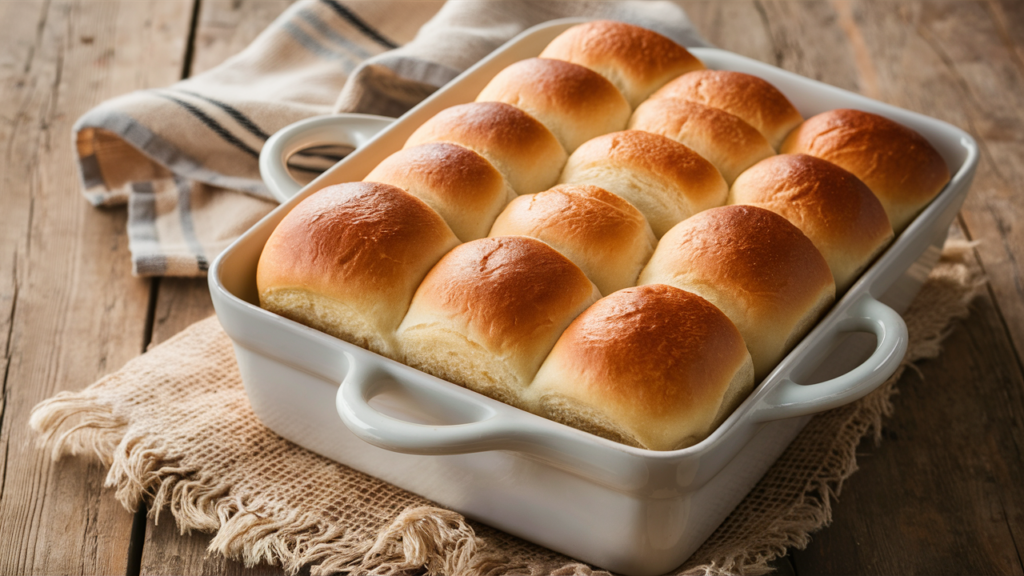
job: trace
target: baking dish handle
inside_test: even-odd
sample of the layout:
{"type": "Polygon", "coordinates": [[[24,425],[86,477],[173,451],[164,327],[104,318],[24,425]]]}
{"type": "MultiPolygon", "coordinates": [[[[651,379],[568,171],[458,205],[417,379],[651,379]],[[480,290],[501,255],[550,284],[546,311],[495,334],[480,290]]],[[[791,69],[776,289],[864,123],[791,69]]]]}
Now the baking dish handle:
{"type": "Polygon", "coordinates": [[[346,113],[313,117],[296,122],[278,131],[267,140],[260,154],[259,161],[261,177],[272,194],[279,202],[284,203],[301,189],[302,185],[292,177],[287,168],[287,162],[291,156],[302,150],[318,146],[334,145],[358,147],[362,146],[394,122],[394,118],[363,114],[346,113]]]}
{"type": "Polygon", "coordinates": [[[840,376],[817,384],[802,385],[785,378],[769,393],[763,397],[755,409],[754,420],[767,421],[812,414],[845,405],[866,395],[874,390],[893,374],[903,360],[907,348],[908,336],[906,324],[898,313],[869,295],[865,295],[849,309],[846,316],[835,325],[836,332],[870,332],[876,336],[876,346],[870,357],[855,368],[840,376]]]}
{"type": "Polygon", "coordinates": [[[483,397],[475,398],[447,384],[430,378],[407,374],[403,367],[389,367],[380,363],[362,362],[349,354],[347,372],[336,397],[337,410],[345,425],[359,438],[371,444],[391,451],[412,454],[457,454],[509,448],[528,431],[529,426],[521,424],[514,408],[489,402],[483,397]],[[443,415],[444,424],[422,424],[386,415],[370,404],[372,398],[388,391],[399,391],[406,400],[422,406],[427,414],[443,415]],[[407,381],[415,378],[417,382],[407,385],[407,381]]]}

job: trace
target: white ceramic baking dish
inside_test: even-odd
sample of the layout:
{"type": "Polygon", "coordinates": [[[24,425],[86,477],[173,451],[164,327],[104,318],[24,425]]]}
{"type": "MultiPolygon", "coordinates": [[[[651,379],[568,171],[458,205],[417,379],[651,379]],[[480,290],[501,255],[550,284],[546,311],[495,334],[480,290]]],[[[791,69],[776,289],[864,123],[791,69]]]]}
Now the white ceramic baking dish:
{"type": "Polygon", "coordinates": [[[343,141],[362,146],[257,224],[215,260],[208,278],[218,318],[234,343],[241,374],[254,411],[267,427],[297,444],[423,496],[497,528],[605,569],[636,576],[664,573],[685,561],[741,500],[814,414],[858,399],[881,384],[897,367],[906,348],[907,330],[900,316],[938,259],[942,244],[972,180],[979,155],[973,138],[951,125],[816,82],[750,59],[716,49],[692,50],[710,68],[742,71],[765,78],[785,93],[804,116],[846,106],[881,114],[917,130],[935,145],[955,175],[944,190],[883,254],[808,335],[709,438],[687,449],[658,453],[625,446],[526,413],[382,357],[259,308],[254,276],[263,244],[282,217],[302,198],[328,184],[360,180],[385,157],[399,149],[414,129],[443,108],[472,100],[489,79],[510,63],[537,55],[552,38],[579,20],[551,22],[523,33],[395,122],[352,115],[309,120],[285,130],[269,142],[262,161],[271,186],[285,199],[295,191],[280,160],[299,147],[343,141]]]}

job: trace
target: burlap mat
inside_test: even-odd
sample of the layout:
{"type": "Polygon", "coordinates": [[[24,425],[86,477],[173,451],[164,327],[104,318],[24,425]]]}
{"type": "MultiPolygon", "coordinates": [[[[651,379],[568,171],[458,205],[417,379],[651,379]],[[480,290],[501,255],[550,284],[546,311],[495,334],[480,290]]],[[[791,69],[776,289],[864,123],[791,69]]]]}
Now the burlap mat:
{"type": "MultiPolygon", "coordinates": [[[[145,499],[155,522],[168,508],[181,529],[216,532],[209,550],[251,564],[263,562],[283,565],[290,573],[310,564],[314,575],[342,572],[392,574],[408,571],[448,574],[589,574],[598,572],[571,559],[465,519],[422,498],[293,445],[262,426],[249,408],[229,340],[214,317],[196,324],[79,393],[64,393],[35,407],[31,424],[56,459],[66,454],[92,453],[110,467],[106,482],[123,505],[132,511],[145,499]]],[[[965,242],[948,244],[941,262],[906,315],[910,336],[908,354],[898,372],[875,392],[854,404],[816,416],[721,527],[676,574],[765,573],[769,562],[790,547],[805,547],[811,534],[831,521],[831,503],[845,479],[856,470],[856,446],[866,434],[880,439],[881,418],[892,413],[890,398],[901,373],[917,359],[936,357],[954,319],[967,317],[969,302],[985,284],[965,242]]]]}

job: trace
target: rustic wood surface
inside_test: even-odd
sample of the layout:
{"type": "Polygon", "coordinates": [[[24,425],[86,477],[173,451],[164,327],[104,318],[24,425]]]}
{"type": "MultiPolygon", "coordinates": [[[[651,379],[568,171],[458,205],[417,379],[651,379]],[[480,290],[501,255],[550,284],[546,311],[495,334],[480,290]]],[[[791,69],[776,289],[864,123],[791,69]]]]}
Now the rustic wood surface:
{"type": "MultiPolygon", "coordinates": [[[[131,278],[123,209],[94,209],[79,197],[70,134],[74,119],[102,100],[134,89],[161,86],[211,67],[242,48],[289,4],[289,0],[0,1],[0,291],[0,369],[3,373],[0,434],[0,574],[279,574],[279,567],[248,567],[206,554],[207,534],[180,535],[167,514],[159,525],[122,509],[103,485],[104,469],[83,459],[66,459],[56,466],[36,447],[26,421],[33,405],[61,390],[79,389],[212,311],[204,280],[131,278]]],[[[810,574],[967,573],[1024,574],[1024,365],[1024,283],[1022,275],[1024,224],[1024,3],[961,0],[736,2],[683,2],[700,31],[716,45],[834,85],[940,118],[971,132],[981,144],[982,159],[974,185],[959,219],[957,232],[980,242],[974,253],[990,277],[990,289],[948,339],[945,354],[902,378],[894,416],[887,420],[882,444],[866,442],[860,447],[859,471],[848,481],[834,509],[834,521],[803,550],[794,550],[774,564],[780,573],[810,574]]]]}

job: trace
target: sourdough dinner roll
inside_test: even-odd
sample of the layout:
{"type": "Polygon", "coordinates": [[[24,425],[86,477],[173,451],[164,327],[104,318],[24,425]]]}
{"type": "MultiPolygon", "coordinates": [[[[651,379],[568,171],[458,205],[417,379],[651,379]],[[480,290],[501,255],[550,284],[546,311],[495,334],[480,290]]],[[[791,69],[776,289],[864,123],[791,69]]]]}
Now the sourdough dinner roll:
{"type": "Polygon", "coordinates": [[[784,153],[803,153],[825,159],[849,171],[865,183],[882,203],[894,230],[898,233],[940,192],[950,178],[949,171],[942,157],[926,139],[916,132],[887,118],[859,110],[839,109],[823,113],[810,118],[791,133],[782,147],[784,153]]]}
{"type": "Polygon", "coordinates": [[[484,238],[460,245],[442,258],[431,270],[417,290],[397,335],[406,364],[515,406],[522,406],[521,394],[562,332],[577,315],[601,296],[596,288],[577,266],[542,241],[524,237],[484,238]]]}
{"type": "Polygon", "coordinates": [[[700,296],[669,286],[656,284],[622,290],[602,299],[582,313],[561,336],[528,390],[532,408],[543,416],[619,442],[653,450],[672,450],[694,445],[709,435],[748,395],[754,383],[752,360],[736,327],[721,311],[700,296]]]}
{"type": "Polygon", "coordinates": [[[600,187],[629,201],[647,218],[656,236],[660,237],[677,223],[703,210],[725,204],[729,188],[716,168],[708,161],[684,145],[659,135],[637,130],[628,130],[598,137],[587,142],[573,153],[566,164],[558,182],[568,184],[588,184],[600,187]]]}
{"type": "Polygon", "coordinates": [[[764,209],[751,206],[727,206],[703,212],[679,224],[663,237],[650,261],[640,275],[639,284],[667,284],[698,294],[722,310],[735,324],[750,351],[757,381],[763,379],[813,324],[834,299],[835,287],[831,273],[825,260],[807,237],[783,217],[764,209]]]}
{"type": "Polygon", "coordinates": [[[778,149],[789,132],[803,120],[802,116],[779,90],[763,79],[744,73],[728,71],[702,70],[686,74],[667,84],[651,97],[652,100],[673,97],[693,101],[726,111],[740,118],[761,132],[773,148],[778,149]]]}
{"type": "Polygon", "coordinates": [[[490,233],[491,237],[517,235],[528,236],[542,240],[573,261],[594,283],[604,295],[635,284],[638,274],[652,253],[656,240],[644,216],[627,201],[596,186],[582,185],[561,185],[535,195],[521,196],[508,205],[495,222],[490,233]]]}
{"type": "Polygon", "coordinates": [[[631,113],[630,105],[615,86],[599,74],[583,66],[560,60],[533,58],[511,65],[495,76],[477,97],[478,102],[491,101],[504,102],[522,109],[545,125],[569,153],[575,150],[579,145],[595,136],[624,129],[631,113]]]}
{"type": "Polygon", "coordinates": [[[759,161],[774,154],[774,150],[760,132],[738,117],[727,112],[698,103],[677,98],[663,98],[646,101],[637,108],[629,122],[629,128],[658,134],[684,144],[711,162],[721,173],[727,183],[731,185],[739,174],[759,161]]]}
{"type": "Polygon", "coordinates": [[[501,102],[477,102],[450,107],[440,112],[417,129],[405,144],[405,149],[431,142],[448,142],[461,145],[477,152],[489,161],[508,181],[517,194],[528,194],[542,191],[554,185],[567,156],[564,149],[552,133],[540,122],[515,106],[501,102]]]}
{"type": "Polygon", "coordinates": [[[386,356],[395,357],[394,332],[405,314],[416,288],[434,264],[459,242],[440,216],[422,201],[394,186],[376,183],[347,183],[327,187],[306,198],[284,217],[265,244],[258,264],[257,281],[260,303],[263,308],[386,356]]]}
{"type": "Polygon", "coordinates": [[[615,21],[595,21],[570,28],[558,36],[545,48],[539,57],[569,61],[590,68],[608,79],[620,90],[632,107],[636,107],[652,93],[671,79],[690,71],[703,69],[704,65],[687,50],[670,39],[648,29],[615,21]]]}
{"type": "Polygon", "coordinates": [[[732,186],[729,203],[755,205],[772,211],[784,217],[801,230],[821,252],[832,272],[838,293],[845,291],[876,256],[893,239],[893,232],[881,203],[861,181],[845,170],[827,161],[807,155],[791,155],[785,154],[765,159],[741,175],[732,186]]]}
{"type": "Polygon", "coordinates": [[[430,143],[401,150],[393,154],[376,167],[364,180],[389,184],[399,187],[419,198],[440,214],[460,240],[469,241],[486,236],[492,223],[507,203],[517,196],[502,175],[483,157],[469,149],[449,143],[430,143]]]}

